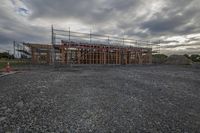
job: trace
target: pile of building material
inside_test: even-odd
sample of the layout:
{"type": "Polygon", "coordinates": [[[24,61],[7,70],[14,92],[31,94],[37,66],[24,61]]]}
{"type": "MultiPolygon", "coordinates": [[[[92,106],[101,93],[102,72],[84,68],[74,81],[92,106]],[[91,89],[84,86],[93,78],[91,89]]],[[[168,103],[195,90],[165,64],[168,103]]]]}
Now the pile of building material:
{"type": "Polygon", "coordinates": [[[166,62],[165,63],[165,64],[180,65],[189,65],[194,63],[189,59],[186,57],[182,55],[172,55],[170,56],[169,56],[166,62]]]}

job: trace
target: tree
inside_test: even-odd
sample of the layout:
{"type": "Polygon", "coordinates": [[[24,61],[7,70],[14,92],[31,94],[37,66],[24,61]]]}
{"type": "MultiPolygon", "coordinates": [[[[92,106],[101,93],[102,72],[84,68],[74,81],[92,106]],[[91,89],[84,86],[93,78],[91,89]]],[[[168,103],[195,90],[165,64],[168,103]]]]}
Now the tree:
{"type": "Polygon", "coordinates": [[[190,59],[194,62],[200,62],[200,55],[194,54],[190,56],[190,59]]]}
{"type": "Polygon", "coordinates": [[[158,64],[163,63],[167,60],[168,56],[164,54],[156,54],[154,55],[153,56],[153,63],[154,63],[158,64]]]}
{"type": "Polygon", "coordinates": [[[188,54],[184,54],[184,56],[188,58],[189,60],[190,58],[190,56],[188,54]]]}
{"type": "Polygon", "coordinates": [[[0,60],[1,58],[10,59],[14,59],[14,56],[9,54],[10,53],[4,52],[2,53],[0,53],[0,60]]]}

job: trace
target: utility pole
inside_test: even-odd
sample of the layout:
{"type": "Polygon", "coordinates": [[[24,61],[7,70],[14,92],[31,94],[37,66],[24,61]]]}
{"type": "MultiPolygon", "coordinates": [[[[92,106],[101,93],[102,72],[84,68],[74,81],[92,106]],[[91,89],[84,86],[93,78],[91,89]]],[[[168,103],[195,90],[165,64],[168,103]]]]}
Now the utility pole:
{"type": "Polygon", "coordinates": [[[51,41],[52,45],[54,45],[54,39],[52,38],[54,38],[53,25],[51,27],[51,34],[52,32],[51,41]]]}
{"type": "Polygon", "coordinates": [[[54,33],[53,24],[51,27],[51,34],[52,32],[51,41],[52,47],[51,52],[52,64],[56,65],[55,64],[55,55],[54,42],[54,33]]]}
{"type": "Polygon", "coordinates": [[[13,41],[13,55],[15,59],[15,41],[13,41]]]}
{"type": "Polygon", "coordinates": [[[69,42],[70,40],[70,26],[69,28],[69,42]]]}
{"type": "Polygon", "coordinates": [[[92,40],[92,32],[91,34],[92,30],[90,28],[90,45],[92,41],[91,38],[92,40]]]}

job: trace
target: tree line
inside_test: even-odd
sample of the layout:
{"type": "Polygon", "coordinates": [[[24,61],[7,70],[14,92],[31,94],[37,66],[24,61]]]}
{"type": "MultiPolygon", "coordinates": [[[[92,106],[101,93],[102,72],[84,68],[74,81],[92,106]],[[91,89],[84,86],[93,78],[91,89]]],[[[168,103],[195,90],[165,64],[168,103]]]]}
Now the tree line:
{"type": "Polygon", "coordinates": [[[7,52],[2,52],[4,53],[0,53],[0,59],[4,58],[5,59],[14,59],[14,55],[12,55],[7,52]]]}

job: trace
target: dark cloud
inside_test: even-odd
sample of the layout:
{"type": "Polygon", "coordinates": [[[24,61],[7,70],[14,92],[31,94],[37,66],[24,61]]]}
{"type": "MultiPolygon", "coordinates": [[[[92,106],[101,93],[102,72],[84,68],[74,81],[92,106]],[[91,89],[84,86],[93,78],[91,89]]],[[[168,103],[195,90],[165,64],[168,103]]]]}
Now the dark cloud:
{"type": "Polygon", "coordinates": [[[103,2],[100,2],[92,0],[56,0],[58,1],[52,0],[36,0],[32,1],[28,1],[27,3],[28,7],[32,10],[32,14],[30,17],[30,19],[40,18],[57,19],[74,19],[82,22],[89,23],[100,23],[109,20],[109,17],[112,16],[113,11],[112,8],[105,6],[103,2]]]}
{"type": "Polygon", "coordinates": [[[160,46],[163,48],[171,48],[172,50],[172,48],[185,47],[190,47],[188,48],[193,47],[200,46],[200,43],[193,43],[191,44],[183,44],[169,45],[160,46]]]}
{"type": "MultiPolygon", "coordinates": [[[[197,41],[195,42],[200,42],[200,36],[198,37],[192,37],[186,42],[197,41]]],[[[200,45],[200,44],[199,43],[199,45],[200,45]]]]}
{"type": "Polygon", "coordinates": [[[164,41],[161,42],[165,44],[174,43],[178,43],[180,42],[175,40],[169,41],[162,40],[164,41]]]}
{"type": "MultiPolygon", "coordinates": [[[[95,33],[102,34],[109,34],[117,36],[124,36],[132,38],[148,40],[159,40],[161,36],[168,38],[175,36],[180,36],[200,33],[200,0],[170,0],[166,1],[162,0],[159,1],[155,0],[108,0],[44,0],[19,0],[21,1],[13,0],[3,0],[3,3],[0,7],[0,44],[7,44],[14,40],[34,42],[50,42],[50,25],[55,24],[61,27],[66,22],[76,22],[80,24],[80,30],[82,25],[89,27],[95,24],[95,33]]],[[[167,49],[169,43],[177,43],[177,47],[181,47],[179,40],[173,39],[169,41],[161,39],[165,44],[167,49]]],[[[200,42],[199,38],[192,37],[185,43],[189,43],[193,41],[200,42]]]]}
{"type": "Polygon", "coordinates": [[[64,18],[69,19],[71,18],[79,20],[83,22],[90,23],[100,23],[104,22],[104,23],[108,21],[113,20],[117,17],[119,17],[117,13],[119,12],[123,12],[123,14],[128,14],[128,12],[127,12],[131,7],[135,7],[135,5],[139,3],[138,0],[108,0],[110,1],[104,0],[56,0],[58,1],[52,0],[36,0],[32,1],[30,0],[26,2],[26,3],[30,9],[32,9],[33,13],[30,18],[32,19],[37,18],[50,18],[54,19],[59,18],[64,18]]]}
{"type": "MultiPolygon", "coordinates": [[[[166,33],[168,34],[172,33],[173,34],[184,34],[193,33],[193,31],[200,25],[193,22],[191,22],[195,20],[197,16],[199,16],[200,9],[195,8],[191,8],[184,10],[184,8],[183,4],[180,8],[177,8],[171,9],[175,6],[173,6],[170,8],[164,9],[163,12],[156,13],[150,20],[143,23],[141,23],[141,27],[144,28],[148,28],[151,33],[154,34],[166,33]],[[192,25],[187,26],[190,22],[192,25]]],[[[190,1],[183,3],[189,5],[192,1],[190,1]]],[[[187,8],[187,7],[188,6],[184,7],[187,8]]],[[[199,33],[200,31],[200,30],[198,31],[199,33]]],[[[180,5],[182,4],[181,2],[180,5]]]]}

